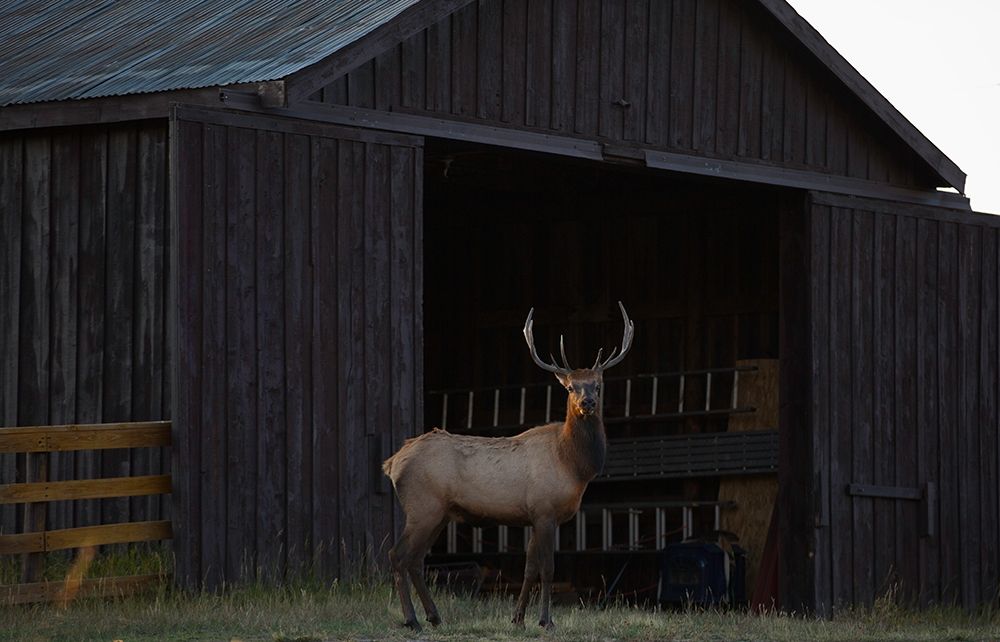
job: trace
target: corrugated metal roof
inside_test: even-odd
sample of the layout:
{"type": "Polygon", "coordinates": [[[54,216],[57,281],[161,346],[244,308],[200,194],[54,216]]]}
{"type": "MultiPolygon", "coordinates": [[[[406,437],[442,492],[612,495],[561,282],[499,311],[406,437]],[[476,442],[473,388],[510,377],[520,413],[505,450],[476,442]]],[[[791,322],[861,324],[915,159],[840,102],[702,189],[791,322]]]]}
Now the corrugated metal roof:
{"type": "Polygon", "coordinates": [[[319,61],[384,24],[420,0],[8,0],[0,5],[0,105],[88,98],[276,80],[319,61]]]}

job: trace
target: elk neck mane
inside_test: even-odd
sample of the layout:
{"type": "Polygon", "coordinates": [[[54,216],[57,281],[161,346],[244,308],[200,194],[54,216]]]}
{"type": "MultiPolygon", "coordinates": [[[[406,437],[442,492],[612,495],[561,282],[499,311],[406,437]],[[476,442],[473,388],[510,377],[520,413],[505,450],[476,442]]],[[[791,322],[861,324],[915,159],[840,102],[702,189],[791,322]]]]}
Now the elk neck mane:
{"type": "Polygon", "coordinates": [[[559,433],[557,447],[560,457],[571,471],[583,482],[589,481],[603,470],[605,460],[607,444],[603,422],[598,415],[585,416],[570,414],[559,433]]]}

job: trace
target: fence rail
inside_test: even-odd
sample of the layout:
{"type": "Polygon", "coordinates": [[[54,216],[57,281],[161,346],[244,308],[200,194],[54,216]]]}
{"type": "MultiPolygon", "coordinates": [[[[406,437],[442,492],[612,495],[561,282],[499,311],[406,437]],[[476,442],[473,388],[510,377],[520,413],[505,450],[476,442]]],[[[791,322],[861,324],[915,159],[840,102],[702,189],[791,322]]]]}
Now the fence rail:
{"type": "Polygon", "coordinates": [[[0,586],[0,603],[22,603],[68,599],[73,596],[104,596],[135,592],[155,586],[162,578],[156,575],[139,575],[81,579],[84,570],[78,570],[78,576],[51,582],[41,581],[45,553],[62,550],[85,549],[98,546],[172,539],[171,522],[164,520],[116,523],[51,530],[46,529],[47,502],[159,495],[172,492],[170,475],[153,475],[92,479],[50,480],[48,458],[54,452],[127,448],[159,448],[169,446],[171,441],[171,423],[166,421],[107,424],[89,424],[0,428],[0,453],[26,454],[26,481],[0,485],[0,504],[25,504],[24,532],[0,535],[0,555],[23,555],[21,583],[0,586]]]}

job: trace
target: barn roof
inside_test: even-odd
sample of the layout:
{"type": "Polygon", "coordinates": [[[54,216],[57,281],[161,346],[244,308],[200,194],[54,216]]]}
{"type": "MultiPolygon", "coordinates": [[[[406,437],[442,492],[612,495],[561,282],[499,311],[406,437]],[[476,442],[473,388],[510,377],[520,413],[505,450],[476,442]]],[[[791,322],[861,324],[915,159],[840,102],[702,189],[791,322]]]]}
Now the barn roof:
{"type": "Polygon", "coordinates": [[[0,19],[0,106],[70,99],[80,99],[277,80],[321,60],[386,23],[420,0],[91,0],[16,0],[2,4],[0,19]]]}
{"type": "MultiPolygon", "coordinates": [[[[310,0],[143,0],[9,0],[0,7],[0,107],[14,105],[192,89],[307,77],[329,60],[337,59],[352,45],[374,38],[373,32],[391,30],[405,12],[421,11],[416,5],[461,6],[460,0],[310,0]]],[[[784,0],[756,0],[949,185],[963,192],[966,175],[876,90],[784,0]]]]}

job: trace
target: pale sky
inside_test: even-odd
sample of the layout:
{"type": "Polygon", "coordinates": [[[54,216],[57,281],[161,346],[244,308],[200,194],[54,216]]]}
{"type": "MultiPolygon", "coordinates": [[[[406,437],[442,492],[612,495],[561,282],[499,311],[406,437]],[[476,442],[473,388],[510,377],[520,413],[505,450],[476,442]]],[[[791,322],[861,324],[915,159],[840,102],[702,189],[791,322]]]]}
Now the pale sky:
{"type": "Polygon", "coordinates": [[[928,138],[967,174],[966,193],[976,211],[1000,214],[1000,0],[791,0],[791,5],[880,92],[928,138]]]}

